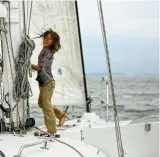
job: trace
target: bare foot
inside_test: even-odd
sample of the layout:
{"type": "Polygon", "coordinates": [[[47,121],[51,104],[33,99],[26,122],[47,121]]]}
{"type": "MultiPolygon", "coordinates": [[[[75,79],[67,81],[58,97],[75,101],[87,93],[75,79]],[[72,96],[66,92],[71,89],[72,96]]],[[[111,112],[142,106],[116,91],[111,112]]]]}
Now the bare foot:
{"type": "Polygon", "coordinates": [[[59,121],[59,125],[57,126],[61,127],[64,123],[66,118],[67,118],[67,114],[64,114],[59,121]]]}

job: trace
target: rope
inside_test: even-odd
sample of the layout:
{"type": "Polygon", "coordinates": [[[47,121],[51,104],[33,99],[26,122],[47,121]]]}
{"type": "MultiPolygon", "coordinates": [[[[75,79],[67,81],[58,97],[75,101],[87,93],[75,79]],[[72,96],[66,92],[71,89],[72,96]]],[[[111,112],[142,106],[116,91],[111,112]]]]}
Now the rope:
{"type": "MultiPolygon", "coordinates": [[[[11,27],[11,15],[10,8],[11,10],[10,6],[10,2],[8,1],[9,15],[9,34],[10,38],[11,50],[13,62],[15,63],[14,57],[15,59],[14,55],[13,46],[12,40],[11,27]]],[[[18,125],[18,119],[20,122],[20,118],[18,105],[17,106],[17,116],[18,114],[17,119],[17,127],[18,125]]],[[[11,62],[10,60],[10,64],[12,76],[12,82],[14,80],[12,68],[11,63],[11,62]]],[[[11,112],[10,123],[12,124],[13,121],[12,116],[12,109],[11,112]]],[[[10,129],[11,131],[11,127],[12,127],[10,124],[10,129]]],[[[4,23],[4,27],[5,29],[5,25],[4,23]]],[[[15,67],[15,66],[16,65],[12,66],[15,67]]],[[[7,36],[6,39],[7,41],[7,36]]],[[[14,94],[14,89],[13,92],[14,94]]],[[[18,104],[18,102],[16,103],[18,104]]],[[[8,50],[8,47],[7,48],[8,50]]]]}
{"type": "Polygon", "coordinates": [[[11,45],[11,51],[12,49],[11,53],[12,51],[13,62],[14,60],[14,55],[13,46],[12,39],[11,26],[11,19],[10,6],[10,2],[8,2],[9,12],[9,32],[11,45]]]}
{"type": "MultiPolygon", "coordinates": [[[[12,65],[11,61],[11,57],[10,53],[8,40],[6,26],[5,28],[5,24],[4,17],[2,20],[4,29],[3,33],[4,32],[6,42],[7,50],[9,59],[10,69],[11,71],[12,83],[14,79],[12,65]]],[[[11,50],[12,54],[12,58],[14,64],[14,59],[13,48],[12,44],[11,45],[12,52],[11,50]]],[[[11,30],[11,28],[9,25],[10,39],[11,43],[12,43],[11,30]]],[[[12,117],[12,112],[11,110],[10,123],[12,123],[13,122],[12,117]]],[[[10,10],[10,6],[9,4],[9,8],[10,10]]],[[[10,16],[9,14],[9,18],[10,20],[10,16]]],[[[14,94],[14,89],[13,92],[14,94]]],[[[10,25],[10,21],[9,24],[10,25]]],[[[9,106],[10,108],[10,105],[9,106]]]]}
{"type": "Polygon", "coordinates": [[[112,101],[113,101],[114,113],[115,126],[116,134],[117,141],[118,153],[119,157],[124,157],[124,152],[122,142],[120,128],[118,115],[116,105],[116,101],[114,91],[112,76],[110,61],[108,47],[106,35],[104,20],[103,16],[102,5],[101,1],[97,1],[99,14],[100,17],[100,21],[102,29],[102,33],[103,37],[104,45],[106,53],[106,58],[108,67],[109,79],[111,81],[109,81],[111,89],[112,101]]]}
{"type": "Polygon", "coordinates": [[[23,29],[24,37],[26,37],[26,21],[25,8],[25,4],[24,0],[22,2],[23,18],[23,29]]]}
{"type": "MultiPolygon", "coordinates": [[[[2,86],[2,82],[3,70],[3,53],[2,40],[1,42],[2,37],[2,33],[1,32],[3,32],[2,25],[2,19],[0,18],[0,40],[1,44],[0,42],[1,49],[0,58],[0,98],[1,102],[0,103],[2,104],[4,99],[3,95],[4,97],[3,92],[4,90],[2,86]]],[[[0,121],[0,134],[1,134],[3,129],[3,125],[2,120],[4,120],[3,113],[4,112],[1,112],[0,121]]]]}
{"type": "MultiPolygon", "coordinates": [[[[30,5],[30,13],[28,8],[29,8],[29,0],[27,1],[27,19],[28,19],[28,31],[27,31],[27,34],[29,36],[29,31],[30,31],[30,21],[31,21],[31,16],[32,14],[31,13],[32,13],[32,4],[33,4],[33,1],[31,0],[31,5],[30,5]],[[28,18],[28,17],[30,17],[28,18]],[[28,13],[29,12],[29,13],[28,13]],[[29,14],[29,15],[28,15],[29,14]]],[[[30,106],[29,106],[29,97],[27,97],[27,118],[30,118],[30,106]]],[[[32,77],[32,73],[31,70],[29,70],[29,76],[32,77]]]]}
{"type": "Polygon", "coordinates": [[[19,100],[20,98],[25,99],[28,97],[32,96],[32,93],[30,85],[27,77],[29,72],[30,60],[32,53],[33,49],[34,51],[35,45],[34,43],[27,35],[26,39],[23,40],[20,46],[19,53],[15,60],[16,62],[16,75],[14,85],[14,89],[15,93],[14,94],[14,98],[15,100],[19,100]]]}
{"type": "Polygon", "coordinates": [[[16,105],[12,108],[12,113],[17,106],[17,119],[18,123],[17,123],[18,125],[20,121],[19,110],[18,105],[22,97],[23,100],[32,96],[32,93],[30,85],[28,79],[29,68],[30,64],[30,60],[32,53],[32,52],[35,47],[35,45],[33,41],[28,38],[30,37],[26,36],[22,42],[20,46],[19,53],[15,60],[16,74],[14,84],[14,93],[13,98],[17,101],[16,105]]]}
{"type": "Polygon", "coordinates": [[[11,71],[12,80],[14,80],[12,66],[11,62],[11,58],[10,54],[8,41],[7,34],[5,26],[5,22],[3,17],[3,24],[4,28],[5,32],[4,30],[5,37],[7,48],[7,50],[9,58],[9,62],[11,71]]]}
{"type": "Polygon", "coordinates": [[[29,36],[30,27],[31,15],[32,15],[31,12],[32,14],[32,9],[33,1],[31,1],[30,13],[29,18],[28,31],[27,35],[28,34],[29,36]]]}
{"type": "MultiPolygon", "coordinates": [[[[2,21],[3,19],[3,23],[4,31],[3,31],[5,35],[6,42],[9,59],[11,73],[12,79],[12,82],[14,78],[13,73],[11,61],[11,57],[9,47],[8,41],[7,32],[5,25],[5,22],[3,18],[2,21]]],[[[11,52],[12,56],[13,64],[14,62],[14,57],[13,46],[12,41],[11,26],[11,18],[10,7],[10,3],[11,2],[7,1],[8,2],[9,14],[9,30],[8,31],[10,39],[11,52]]],[[[12,111],[11,113],[10,122],[12,122],[12,111]]],[[[3,47],[2,48],[3,50],[3,47]]],[[[14,94],[14,91],[13,92],[14,94]]]]}
{"type": "MultiPolygon", "coordinates": [[[[12,39],[11,26],[11,18],[10,5],[11,2],[9,1],[4,1],[8,3],[8,8],[9,12],[8,10],[9,14],[8,13],[9,17],[8,15],[9,23],[9,32],[8,30],[10,39],[11,48],[12,56],[14,61],[14,55],[13,46],[12,39]]],[[[2,4],[3,2],[3,0],[2,0],[2,4]]],[[[6,31],[7,30],[3,31],[6,32],[6,31]]],[[[5,24],[4,25],[5,27],[5,24]]]]}
{"type": "Polygon", "coordinates": [[[63,144],[69,147],[75,151],[82,157],[84,157],[83,154],[82,155],[80,151],[79,151],[74,147],[67,143],[57,139],[57,138],[54,137],[54,140],[58,141],[58,142],[63,144]]]}
{"type": "MultiPolygon", "coordinates": [[[[11,69],[12,79],[13,81],[14,79],[13,93],[13,97],[16,101],[16,102],[15,106],[11,109],[11,113],[13,112],[16,107],[17,107],[17,127],[20,131],[21,130],[19,127],[20,122],[20,118],[19,109],[18,105],[22,97],[23,100],[27,98],[27,103],[29,102],[28,99],[32,94],[31,88],[28,80],[28,76],[30,63],[30,58],[32,54],[32,52],[35,47],[35,45],[33,41],[28,37],[26,32],[27,28],[26,29],[25,12],[25,3],[23,0],[22,4],[23,14],[23,23],[24,27],[23,28],[24,34],[24,38],[20,46],[19,52],[18,56],[14,59],[14,56],[12,42],[11,30],[10,13],[10,2],[9,5],[9,31],[11,43],[12,52],[13,60],[15,65],[16,73],[15,80],[13,77],[13,73],[11,63],[11,59],[9,51],[9,47],[6,32],[5,35],[6,41],[9,59],[11,69]]],[[[32,2],[30,11],[29,22],[28,32],[29,34],[30,24],[31,14],[32,6],[32,2]]],[[[3,18],[4,28],[5,30],[5,25],[4,20],[3,18]]],[[[29,116],[29,113],[27,113],[27,116],[29,116]]],[[[29,105],[29,103],[27,107],[28,109],[29,105]]],[[[23,104],[24,106],[24,103],[23,104]]]]}
{"type": "MultiPolygon", "coordinates": [[[[14,96],[13,96],[16,101],[17,101],[16,105],[12,108],[12,113],[17,106],[17,116],[19,119],[17,117],[17,122],[18,121],[18,119],[20,123],[20,118],[19,114],[18,105],[22,97],[23,101],[25,100],[23,99],[27,99],[27,117],[29,117],[29,97],[33,95],[32,92],[28,79],[28,73],[31,77],[30,69],[29,68],[31,60],[30,62],[30,60],[32,53],[35,47],[35,43],[29,37],[26,32],[27,27],[26,29],[25,14],[25,2],[23,1],[22,3],[23,13],[24,35],[23,41],[22,42],[20,46],[19,53],[15,60],[16,74],[14,85],[14,96]]],[[[30,26],[31,14],[32,8],[30,10],[29,22],[28,33],[29,33],[30,26]]],[[[32,7],[32,3],[31,2],[31,7],[32,7]]],[[[23,102],[23,106],[24,106],[24,104],[23,102]]]]}
{"type": "MultiPolygon", "coordinates": [[[[12,82],[14,80],[13,71],[12,67],[11,58],[9,47],[7,35],[7,30],[6,30],[4,18],[2,20],[4,29],[3,33],[4,32],[6,42],[8,55],[9,57],[10,71],[11,69],[12,82]]],[[[10,25],[9,27],[9,33],[11,46],[12,58],[14,64],[14,56],[12,42],[11,29],[10,25]]],[[[10,3],[8,3],[9,7],[8,5],[9,9],[9,25],[11,24],[10,21],[10,3]]],[[[11,124],[13,122],[12,117],[12,113],[11,111],[10,122],[11,124]]],[[[10,107],[10,106],[8,103],[9,107],[10,107]]],[[[3,46],[2,49],[3,51],[3,46]]],[[[14,94],[14,89],[13,92],[14,94]]]]}
{"type": "MultiPolygon", "coordinates": [[[[10,51],[12,52],[12,59],[14,64],[14,59],[13,46],[12,41],[11,28],[11,24],[10,26],[11,22],[11,18],[10,7],[10,3],[9,1],[5,1],[8,2],[9,14],[9,26],[8,31],[10,39],[10,42],[11,50],[9,50],[9,46],[7,34],[7,31],[5,27],[5,23],[4,18],[1,18],[0,25],[1,23],[1,33],[2,31],[5,35],[5,37],[7,48],[9,59],[10,66],[12,78],[12,82],[13,80],[13,73],[11,64],[11,60],[10,51]],[[3,29],[2,27],[3,24],[3,29]]],[[[3,59],[3,51],[2,40],[1,43],[2,57],[3,59]]],[[[11,124],[13,120],[12,119],[12,113],[11,111],[10,118],[10,119],[11,124]]],[[[4,96],[4,88],[1,88],[1,92],[4,96]]],[[[2,60],[2,66],[1,64],[2,68],[1,66],[2,70],[2,74],[3,72],[3,62],[2,60]]],[[[10,107],[9,101],[8,103],[9,107],[10,107]]],[[[11,127],[10,125],[10,129],[11,131],[11,127]]],[[[2,96],[1,97],[2,99],[2,96]]]]}
{"type": "MultiPolygon", "coordinates": [[[[0,58],[0,100],[1,100],[0,104],[2,104],[3,100],[3,93],[2,82],[3,68],[2,69],[3,64],[1,59],[1,55],[0,58]]],[[[0,133],[2,133],[2,119],[0,115],[0,133]]]]}

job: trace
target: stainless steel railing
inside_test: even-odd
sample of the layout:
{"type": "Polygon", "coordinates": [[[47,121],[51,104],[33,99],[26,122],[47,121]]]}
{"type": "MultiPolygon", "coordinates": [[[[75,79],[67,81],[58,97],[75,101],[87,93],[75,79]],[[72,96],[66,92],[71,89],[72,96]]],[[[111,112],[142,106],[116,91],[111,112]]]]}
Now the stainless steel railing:
{"type": "Polygon", "coordinates": [[[104,110],[103,112],[103,107],[106,107],[106,113],[107,115],[106,116],[107,118],[106,118],[108,122],[108,118],[109,117],[108,112],[109,98],[109,88],[108,81],[107,77],[103,76],[101,82],[101,91],[100,96],[91,96],[92,99],[96,99],[100,100],[101,104],[100,102],[101,117],[103,116],[104,110]],[[105,91],[106,97],[106,101],[103,97],[105,96],[103,96],[104,92],[103,94],[104,82],[106,87],[105,89],[107,90],[105,91]]]}
{"type": "Polygon", "coordinates": [[[21,146],[19,150],[17,155],[13,156],[16,157],[23,157],[21,155],[23,150],[26,148],[34,146],[41,144],[45,143],[44,144],[44,149],[48,149],[45,147],[47,146],[47,142],[53,139],[52,135],[51,137],[49,137],[41,141],[36,142],[29,144],[28,144],[21,146]]]}

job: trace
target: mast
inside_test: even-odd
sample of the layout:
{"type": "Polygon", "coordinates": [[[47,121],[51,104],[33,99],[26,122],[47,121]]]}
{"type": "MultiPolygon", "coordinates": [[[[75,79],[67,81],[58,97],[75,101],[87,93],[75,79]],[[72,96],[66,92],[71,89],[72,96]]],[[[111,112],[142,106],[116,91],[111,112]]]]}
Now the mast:
{"type": "Polygon", "coordinates": [[[99,13],[101,26],[103,39],[105,51],[106,53],[106,57],[108,72],[109,76],[109,80],[111,91],[113,105],[114,109],[114,113],[115,127],[117,141],[118,153],[119,157],[124,157],[124,153],[122,141],[121,136],[119,121],[117,109],[116,104],[115,94],[114,89],[112,75],[110,61],[110,59],[108,47],[106,34],[105,25],[103,14],[103,12],[101,0],[99,0],[97,1],[99,13]]]}
{"type": "Polygon", "coordinates": [[[82,66],[83,77],[84,87],[85,93],[86,107],[86,111],[89,112],[90,112],[90,103],[88,103],[88,97],[87,86],[86,81],[85,68],[84,63],[83,52],[82,43],[81,36],[80,25],[79,20],[78,5],[76,0],[75,2],[76,13],[78,28],[79,37],[80,49],[81,54],[82,66]]]}

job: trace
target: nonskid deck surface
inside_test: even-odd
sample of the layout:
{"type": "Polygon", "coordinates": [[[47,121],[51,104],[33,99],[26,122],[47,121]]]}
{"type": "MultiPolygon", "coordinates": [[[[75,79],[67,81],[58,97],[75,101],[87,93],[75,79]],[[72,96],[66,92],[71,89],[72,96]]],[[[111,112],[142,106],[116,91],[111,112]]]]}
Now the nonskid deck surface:
{"type": "MultiPolygon", "coordinates": [[[[48,141],[47,144],[47,149],[40,148],[44,146],[44,144],[41,144],[26,148],[22,151],[21,157],[45,157],[43,156],[50,157],[81,157],[76,151],[68,146],[53,139],[53,141],[48,141]]],[[[4,153],[6,157],[13,157],[18,154],[18,152],[21,146],[24,145],[42,141],[45,138],[35,137],[33,134],[35,133],[32,131],[23,136],[24,137],[15,136],[12,134],[1,134],[0,137],[0,150],[4,153]]],[[[79,140],[75,140],[67,138],[60,138],[58,139],[72,146],[77,150],[85,157],[106,157],[108,156],[95,147],[88,144],[84,142],[79,140]]]]}

